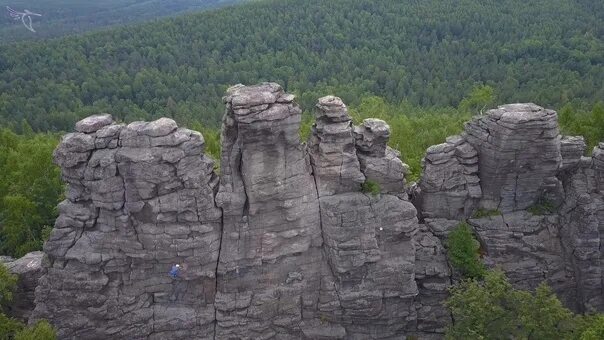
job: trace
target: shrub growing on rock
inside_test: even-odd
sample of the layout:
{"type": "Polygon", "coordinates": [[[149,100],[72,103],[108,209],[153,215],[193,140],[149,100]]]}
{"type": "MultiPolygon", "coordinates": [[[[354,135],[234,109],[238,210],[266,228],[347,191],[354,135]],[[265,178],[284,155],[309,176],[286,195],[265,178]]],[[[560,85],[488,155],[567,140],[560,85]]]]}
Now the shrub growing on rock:
{"type": "Polygon", "coordinates": [[[480,244],[474,237],[472,230],[466,223],[462,223],[449,234],[447,245],[448,245],[448,257],[453,267],[461,273],[465,278],[482,278],[485,273],[485,267],[480,258],[479,254],[480,244]]]}
{"type": "Polygon", "coordinates": [[[362,192],[365,193],[371,194],[372,196],[376,196],[380,194],[381,190],[380,186],[377,182],[367,179],[362,185],[362,192]]]}
{"type": "Polygon", "coordinates": [[[450,289],[451,295],[446,303],[452,314],[454,321],[453,325],[448,329],[446,335],[448,339],[568,339],[577,338],[578,332],[576,318],[569,310],[563,307],[561,303],[547,285],[541,284],[534,293],[514,289],[502,271],[496,270],[485,272],[484,281],[473,279],[466,280],[450,289]]]}
{"type": "Polygon", "coordinates": [[[12,300],[13,295],[17,282],[17,277],[11,274],[5,266],[0,263],[0,340],[7,340],[11,339],[18,340],[56,340],[56,331],[46,320],[40,321],[33,326],[27,327],[20,321],[9,317],[3,313],[8,305],[12,300]]]}

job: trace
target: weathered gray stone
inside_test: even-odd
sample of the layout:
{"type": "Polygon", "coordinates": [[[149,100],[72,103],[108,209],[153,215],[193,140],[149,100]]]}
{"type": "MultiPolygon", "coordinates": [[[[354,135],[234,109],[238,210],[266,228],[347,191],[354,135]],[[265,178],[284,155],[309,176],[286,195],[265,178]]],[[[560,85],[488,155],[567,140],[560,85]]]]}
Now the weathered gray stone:
{"type": "Polygon", "coordinates": [[[87,133],[92,133],[104,127],[113,123],[113,117],[109,114],[102,114],[90,116],[84,119],[77,122],[74,129],[78,132],[87,133]]]}
{"type": "Polygon", "coordinates": [[[479,176],[482,180],[482,198],[480,204],[484,209],[498,209],[504,212],[526,209],[537,202],[542,195],[544,181],[555,176],[561,163],[559,132],[556,111],[547,110],[534,104],[509,104],[490,111],[484,116],[478,117],[466,124],[467,141],[479,152],[479,176]]]}
{"type": "Polygon", "coordinates": [[[348,114],[346,106],[339,97],[328,96],[319,99],[316,108],[316,122],[312,128],[312,133],[308,145],[311,163],[319,195],[333,195],[339,193],[351,191],[360,191],[361,184],[365,181],[365,177],[361,171],[359,161],[356,150],[351,118],[348,114]]]}
{"type": "Polygon", "coordinates": [[[455,136],[447,138],[447,142],[428,148],[423,163],[423,170],[417,194],[421,213],[424,218],[440,218],[456,220],[470,217],[482,195],[482,191],[478,174],[478,155],[475,148],[467,142],[465,136],[455,136]]]}
{"type": "Polygon", "coordinates": [[[580,165],[581,157],[583,157],[586,149],[585,139],[581,136],[564,136],[560,141],[560,147],[562,159],[561,170],[568,170],[573,169],[580,165]]]}
{"type": "Polygon", "coordinates": [[[67,135],[55,151],[55,161],[62,167],[64,180],[69,184],[67,199],[59,207],[60,215],[44,248],[49,260],[47,270],[36,290],[36,307],[30,320],[47,319],[56,327],[61,338],[95,339],[100,338],[213,338],[214,313],[215,273],[220,245],[221,211],[214,205],[214,193],[218,179],[212,170],[214,162],[202,154],[203,137],[178,129],[173,120],[161,119],[150,123],[138,122],[127,125],[107,125],[100,128],[95,119],[82,121],[78,129],[88,132],[67,135]],[[174,263],[183,265],[182,275],[176,281],[167,275],[174,263]],[[195,143],[196,154],[185,157],[191,146],[185,143],[195,143]],[[161,137],[163,142],[151,143],[161,137]]]}
{"type": "Polygon", "coordinates": [[[353,128],[345,103],[330,95],[317,102],[316,121],[307,147],[299,142],[300,109],[278,84],[266,83],[255,86],[237,85],[226,91],[222,136],[221,177],[215,175],[213,161],[203,154],[205,145],[202,134],[178,127],[170,118],[124,125],[97,123],[98,117],[79,122],[78,132],[66,135],[54,154],[68,188],[52,233],[44,248],[48,259],[36,290],[36,306],[31,319],[48,318],[58,329],[61,338],[236,339],[394,339],[409,337],[439,339],[452,319],[443,304],[454,277],[449,268],[443,242],[460,221],[468,218],[482,245],[481,253],[487,265],[502,267],[516,287],[532,289],[545,279],[568,307],[578,311],[602,311],[604,216],[604,144],[597,145],[591,157],[582,156],[586,145],[581,137],[559,137],[555,112],[530,104],[505,105],[467,124],[466,132],[427,149],[422,178],[416,189],[404,188],[407,168],[396,151],[387,146],[390,133],[387,123],[372,118],[353,128]],[[360,185],[368,179],[380,185],[380,193],[363,193],[360,185]],[[179,279],[174,280],[167,274],[174,263],[183,264],[179,279]],[[480,202],[482,208],[502,210],[473,218],[480,202]],[[417,211],[406,194],[411,191],[424,223],[419,223],[417,211]]]}
{"type": "Polygon", "coordinates": [[[375,182],[379,185],[382,192],[398,194],[404,191],[405,180],[404,177],[409,171],[409,167],[400,160],[400,153],[386,146],[390,135],[390,128],[384,121],[376,119],[365,119],[361,126],[355,127],[354,132],[356,142],[357,154],[360,164],[360,169],[367,179],[375,182]]]}

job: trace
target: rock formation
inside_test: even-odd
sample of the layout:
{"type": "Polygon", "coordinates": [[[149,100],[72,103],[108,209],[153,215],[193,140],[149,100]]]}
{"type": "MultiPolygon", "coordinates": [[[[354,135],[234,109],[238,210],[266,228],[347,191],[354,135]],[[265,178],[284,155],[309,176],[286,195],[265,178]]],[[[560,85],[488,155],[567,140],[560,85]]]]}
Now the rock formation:
{"type": "Polygon", "coordinates": [[[583,155],[586,143],[580,138],[559,136],[556,113],[531,104],[505,105],[467,123],[465,132],[428,149],[413,206],[403,179],[408,167],[400,161],[398,152],[386,146],[391,132],[386,122],[369,118],[355,128],[341,99],[331,96],[320,98],[315,108],[316,120],[307,146],[299,141],[300,109],[278,84],[266,83],[255,86],[234,85],[225,95],[220,178],[214,172],[214,162],[205,154],[202,135],[179,127],[166,117],[153,122],[115,123],[109,114],[93,116],[76,123],[76,132],[65,135],[54,155],[68,187],[54,230],[44,249],[48,259],[36,292],[36,305],[30,320],[45,318],[57,327],[61,338],[96,339],[360,339],[441,338],[451,318],[443,303],[452,280],[443,241],[450,230],[467,218],[484,247],[486,264],[501,266],[519,288],[533,288],[545,279],[569,306],[580,311],[603,310],[601,237],[604,233],[604,144],[600,144],[589,158],[583,155]],[[176,262],[183,266],[177,279],[167,273],[176,262]],[[368,182],[379,190],[364,193],[368,182]]]}
{"type": "MultiPolygon", "coordinates": [[[[604,311],[603,268],[601,245],[604,240],[604,210],[602,184],[603,145],[596,146],[591,157],[584,156],[585,143],[582,137],[560,136],[556,112],[544,109],[534,104],[514,104],[502,106],[474,119],[466,125],[465,132],[454,140],[428,149],[420,189],[420,211],[434,234],[442,238],[458,224],[458,218],[465,217],[472,226],[484,249],[484,259],[488,266],[500,266],[518,288],[532,289],[545,280],[568,307],[581,312],[604,311]],[[478,154],[478,161],[465,162],[450,151],[456,143],[469,144],[468,150],[475,149],[478,154]],[[465,164],[478,164],[478,169],[470,167],[477,174],[482,192],[476,190],[474,195],[466,194],[468,183],[477,182],[461,175],[469,173],[465,164]],[[468,204],[481,209],[468,209],[468,204]],[[437,166],[442,162],[450,166],[437,166]]],[[[468,156],[475,153],[468,151],[468,156]]]]}
{"type": "Polygon", "coordinates": [[[533,104],[509,104],[490,111],[486,116],[476,118],[466,125],[466,140],[478,150],[480,178],[484,179],[481,185],[482,189],[481,207],[488,209],[497,209],[504,212],[526,209],[533,205],[546,187],[556,183],[555,176],[561,161],[559,134],[556,112],[544,109],[533,104]]]}
{"type": "Polygon", "coordinates": [[[57,327],[61,338],[91,339],[96,338],[211,338],[214,334],[216,279],[216,263],[220,246],[221,212],[214,204],[214,194],[219,180],[213,171],[213,161],[204,155],[204,139],[199,133],[177,127],[174,121],[163,118],[151,123],[135,122],[128,125],[115,124],[109,115],[87,117],[76,125],[76,132],[65,135],[54,156],[56,163],[61,166],[63,179],[68,185],[66,200],[59,205],[60,215],[44,250],[50,260],[47,274],[42,277],[36,292],[37,298],[33,318],[47,318],[57,327]],[[173,280],[166,274],[174,263],[181,263],[186,269],[179,280],[173,280]]]}

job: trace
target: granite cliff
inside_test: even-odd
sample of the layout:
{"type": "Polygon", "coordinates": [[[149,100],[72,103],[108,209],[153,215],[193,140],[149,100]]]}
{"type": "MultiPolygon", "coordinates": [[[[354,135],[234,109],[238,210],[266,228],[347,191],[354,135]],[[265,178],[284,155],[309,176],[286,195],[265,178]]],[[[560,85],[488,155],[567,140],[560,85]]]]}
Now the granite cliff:
{"type": "Polygon", "coordinates": [[[171,119],[118,125],[110,115],[95,115],[77,123],[76,132],[65,135],[54,156],[68,186],[55,227],[45,247],[44,270],[35,292],[35,307],[29,320],[48,319],[65,339],[360,339],[441,338],[451,318],[442,304],[456,274],[449,267],[444,246],[447,233],[464,219],[472,226],[483,247],[485,263],[501,266],[519,288],[533,288],[545,279],[569,307],[577,311],[604,311],[601,243],[604,232],[604,143],[587,156],[582,137],[560,137],[556,112],[531,104],[504,105],[467,123],[465,132],[427,150],[421,182],[408,188],[404,179],[407,169],[398,152],[387,146],[390,129],[382,120],[368,119],[354,127],[345,104],[333,95],[317,100],[316,121],[306,145],[299,140],[300,110],[291,95],[274,82],[254,86],[234,86],[227,91],[221,141],[222,147],[220,176],[214,172],[214,161],[204,154],[203,135],[177,126],[171,119]],[[179,279],[172,279],[167,273],[175,262],[184,265],[179,279]],[[365,192],[363,183],[376,183],[380,193],[365,192]],[[544,213],[536,213],[542,205],[551,208],[544,213]]]}

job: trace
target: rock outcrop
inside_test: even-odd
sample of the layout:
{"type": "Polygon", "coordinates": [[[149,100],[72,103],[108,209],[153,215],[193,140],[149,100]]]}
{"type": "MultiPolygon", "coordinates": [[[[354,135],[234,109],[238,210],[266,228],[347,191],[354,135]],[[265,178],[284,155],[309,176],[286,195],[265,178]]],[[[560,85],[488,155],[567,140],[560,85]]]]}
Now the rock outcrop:
{"type": "Polygon", "coordinates": [[[220,188],[215,200],[223,212],[222,242],[218,270],[218,293],[216,297],[216,338],[263,339],[274,337],[301,337],[302,320],[311,316],[316,305],[323,267],[321,250],[322,240],[317,195],[309,161],[299,141],[298,132],[301,111],[293,101],[293,96],[285,94],[277,84],[265,84],[255,87],[236,86],[228,90],[224,100],[227,107],[223,122],[221,172],[220,188]]]}
{"type": "Polygon", "coordinates": [[[367,120],[359,127],[354,128],[344,103],[338,97],[323,97],[317,104],[317,119],[308,147],[298,140],[301,112],[293,98],[274,82],[248,87],[240,85],[230,88],[224,98],[226,111],[223,122],[220,180],[213,171],[213,161],[204,155],[204,139],[199,133],[177,127],[174,121],[163,118],[153,122],[115,123],[108,114],[89,117],[76,124],[76,132],[65,135],[54,156],[68,185],[66,200],[59,205],[60,215],[45,249],[48,259],[47,273],[40,279],[33,319],[48,318],[58,329],[61,338],[110,338],[254,339],[285,338],[332,339],[391,338],[411,334],[441,334],[449,319],[442,303],[450,277],[441,242],[418,224],[416,210],[404,192],[404,175],[408,168],[388,146],[389,126],[381,120],[367,120]],[[369,180],[376,182],[381,193],[362,193],[362,184],[369,180]],[[183,264],[177,280],[167,274],[173,264],[183,264]]]}
{"type": "Polygon", "coordinates": [[[275,83],[231,87],[223,99],[226,106],[221,139],[221,177],[214,173],[214,162],[204,154],[204,138],[198,133],[178,127],[171,119],[118,125],[108,114],[89,117],[76,124],[76,132],[65,136],[54,154],[68,188],[55,227],[45,247],[45,271],[36,290],[36,305],[30,320],[45,318],[57,327],[61,338],[96,339],[362,339],[441,338],[451,318],[443,303],[453,279],[443,241],[460,220],[467,220],[482,243],[485,263],[502,267],[517,287],[533,288],[545,279],[569,306],[579,311],[603,310],[602,269],[604,222],[604,144],[598,145],[590,157],[584,156],[585,144],[583,138],[559,136],[556,113],[531,104],[505,105],[467,123],[465,132],[428,149],[413,205],[404,182],[408,168],[400,159],[400,154],[387,146],[391,128],[383,121],[369,118],[355,128],[342,100],[332,96],[320,98],[316,106],[316,120],[307,146],[298,139],[301,111],[291,96],[275,83]],[[173,264],[183,265],[176,279],[167,275],[173,264]]]}
{"type": "MultiPolygon", "coordinates": [[[[568,307],[580,312],[603,311],[603,266],[601,245],[604,240],[604,210],[602,184],[602,143],[594,149],[591,157],[584,156],[586,146],[583,137],[560,136],[556,112],[544,109],[534,104],[513,104],[502,106],[474,119],[466,125],[464,133],[428,150],[420,186],[420,211],[434,234],[442,238],[464,218],[468,218],[483,247],[484,261],[491,267],[500,266],[518,288],[532,289],[545,280],[568,307]],[[465,162],[453,156],[454,143],[468,144],[478,152],[477,161],[465,162]],[[463,174],[469,173],[465,164],[478,164],[470,169],[476,174],[482,191],[473,196],[451,187],[466,188],[469,182],[478,182],[475,178],[464,183],[463,174]]],[[[469,151],[468,156],[475,154],[469,151]]]]}
{"type": "Polygon", "coordinates": [[[526,209],[533,205],[547,187],[558,182],[555,177],[561,161],[559,132],[556,112],[544,109],[534,104],[509,104],[492,110],[485,116],[476,118],[466,125],[466,140],[479,151],[479,170],[482,190],[481,207],[487,209],[495,209],[505,212],[526,209]]]}
{"type": "Polygon", "coordinates": [[[209,338],[214,337],[216,270],[221,233],[221,211],[213,202],[219,179],[213,172],[213,161],[204,155],[204,139],[199,133],[177,127],[173,120],[163,118],[150,123],[136,122],[126,125],[114,123],[108,115],[90,117],[78,123],[75,132],[65,135],[55,153],[55,161],[62,169],[62,176],[68,187],[65,200],[59,206],[60,215],[44,248],[49,260],[48,272],[40,279],[33,318],[47,318],[58,328],[60,338],[96,339],[103,338],[138,338],[163,339],[168,337],[191,338],[209,338]],[[173,280],[166,274],[174,263],[181,263],[185,269],[179,279],[173,280]]]}
{"type": "Polygon", "coordinates": [[[429,148],[423,161],[423,171],[419,186],[420,190],[419,197],[422,215],[426,218],[432,218],[437,217],[457,220],[469,217],[476,208],[482,193],[478,171],[478,154],[475,148],[462,136],[453,136],[446,139],[446,143],[433,146],[429,148]]]}

